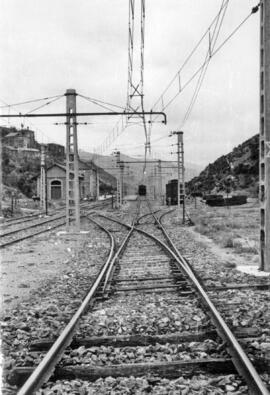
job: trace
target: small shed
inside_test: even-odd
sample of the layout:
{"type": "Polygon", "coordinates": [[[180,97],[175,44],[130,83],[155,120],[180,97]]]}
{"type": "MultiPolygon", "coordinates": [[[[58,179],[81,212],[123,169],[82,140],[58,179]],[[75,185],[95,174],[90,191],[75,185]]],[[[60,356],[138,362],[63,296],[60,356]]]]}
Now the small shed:
{"type": "MultiPolygon", "coordinates": [[[[48,201],[56,201],[65,200],[66,196],[66,167],[63,165],[57,163],[47,168],[47,193],[48,201]]],[[[80,194],[80,198],[84,198],[83,191],[83,182],[84,178],[82,174],[79,177],[80,194]]],[[[37,195],[40,196],[40,174],[37,178],[37,195]]]]}

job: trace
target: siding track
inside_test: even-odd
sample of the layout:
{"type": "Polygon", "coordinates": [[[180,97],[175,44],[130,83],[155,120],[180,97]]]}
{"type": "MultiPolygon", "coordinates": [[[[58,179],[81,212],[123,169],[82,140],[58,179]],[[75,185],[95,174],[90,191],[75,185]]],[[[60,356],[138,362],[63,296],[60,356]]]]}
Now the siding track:
{"type": "MultiPolygon", "coordinates": [[[[65,225],[65,214],[59,214],[58,214],[46,219],[35,216],[32,218],[21,219],[12,223],[9,227],[13,226],[17,227],[14,229],[5,231],[0,234],[0,249],[8,246],[22,241],[55,229],[65,225]],[[32,223],[26,225],[26,222],[29,222],[32,221],[32,223]]],[[[107,201],[103,201],[98,203],[91,206],[91,210],[99,208],[103,208],[110,203],[107,201]]],[[[86,210],[88,208],[89,210],[89,203],[86,205],[82,205],[82,208],[86,210]]]]}

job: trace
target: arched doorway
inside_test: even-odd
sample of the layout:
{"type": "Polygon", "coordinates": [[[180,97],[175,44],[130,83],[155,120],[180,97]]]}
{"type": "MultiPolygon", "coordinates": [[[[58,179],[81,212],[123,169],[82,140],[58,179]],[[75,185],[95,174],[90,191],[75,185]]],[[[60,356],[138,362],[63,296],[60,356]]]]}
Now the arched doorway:
{"type": "Polygon", "coordinates": [[[59,180],[53,180],[55,181],[51,181],[51,199],[54,200],[61,199],[62,197],[62,182],[59,180]]]}

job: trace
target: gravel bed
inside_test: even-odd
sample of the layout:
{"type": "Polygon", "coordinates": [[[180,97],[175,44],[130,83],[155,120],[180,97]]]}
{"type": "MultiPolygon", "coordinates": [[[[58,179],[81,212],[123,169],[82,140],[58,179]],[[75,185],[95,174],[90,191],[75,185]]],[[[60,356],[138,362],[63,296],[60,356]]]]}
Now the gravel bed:
{"type": "MultiPolygon", "coordinates": [[[[103,217],[99,216],[94,216],[93,219],[95,220],[108,231],[111,232],[115,240],[117,246],[120,246],[122,242],[128,233],[129,231],[126,227],[103,217]]],[[[108,211],[104,213],[104,215],[108,215],[108,217],[114,218],[120,220],[117,215],[113,214],[113,215],[109,212],[108,211]]]]}
{"type": "MultiPolygon", "coordinates": [[[[255,356],[260,356],[269,358],[270,342],[270,292],[252,289],[241,290],[240,289],[214,292],[208,292],[213,301],[217,303],[217,307],[220,311],[228,324],[233,326],[246,328],[251,327],[256,327],[261,334],[258,339],[247,343],[246,349],[249,354],[255,356]]],[[[205,286],[225,286],[231,283],[236,284],[263,284],[269,282],[269,278],[258,277],[240,272],[233,268],[225,267],[226,263],[222,259],[218,259],[207,247],[193,237],[188,228],[185,228],[179,224],[173,227],[172,225],[175,221],[172,214],[165,216],[163,222],[169,234],[182,254],[188,258],[193,267],[200,276],[205,286]]]]}
{"type": "Polygon", "coordinates": [[[114,335],[137,334],[160,334],[178,332],[184,330],[200,329],[209,319],[202,310],[197,306],[198,302],[194,299],[188,298],[181,298],[175,292],[165,293],[159,294],[147,294],[127,295],[116,296],[107,301],[97,303],[92,311],[84,316],[79,325],[78,334],[82,336],[101,336],[114,335]]]}
{"type": "MultiPolygon", "coordinates": [[[[147,376],[136,378],[132,376],[127,378],[125,377],[114,378],[110,377],[103,379],[99,379],[92,383],[80,380],[64,381],[58,381],[55,383],[47,383],[45,387],[37,392],[37,395],[67,394],[82,395],[122,395],[126,394],[135,395],[145,394],[162,395],[198,395],[243,394],[247,394],[247,388],[239,377],[234,375],[212,376],[200,375],[195,376],[191,379],[186,379],[182,377],[175,380],[170,380],[152,376],[147,376]]],[[[265,377],[265,381],[269,381],[269,377],[265,377]]]]}
{"type": "MultiPolygon", "coordinates": [[[[7,373],[14,365],[27,366],[36,364],[42,356],[37,353],[28,353],[27,348],[30,341],[39,340],[43,338],[55,339],[81,302],[107,255],[109,245],[108,238],[95,229],[77,256],[70,260],[70,269],[44,284],[37,292],[33,293],[31,300],[22,302],[19,307],[5,314],[0,322],[2,328],[3,350],[5,358],[5,369],[7,373]]],[[[159,293],[114,295],[111,299],[97,302],[84,316],[79,324],[76,337],[131,335],[158,335],[188,331],[197,331],[210,328],[209,318],[201,308],[195,297],[183,298],[176,291],[159,293]]],[[[79,394],[185,394],[247,394],[247,389],[239,377],[234,375],[221,375],[217,376],[202,375],[189,379],[180,377],[175,381],[152,376],[100,379],[92,383],[80,380],[49,382],[36,394],[79,394]]],[[[211,339],[200,343],[196,342],[180,344],[158,344],[136,347],[116,347],[106,346],[86,348],[83,346],[75,350],[67,350],[61,364],[66,365],[77,364],[105,366],[111,364],[170,361],[185,359],[214,357],[219,356],[226,356],[226,351],[219,352],[219,344],[211,339]]],[[[264,313],[269,310],[269,296],[267,292],[251,291],[227,291],[219,294],[211,293],[214,299],[234,303],[233,311],[224,309],[224,313],[231,325],[244,327],[253,326],[263,328],[261,338],[248,341],[247,347],[251,355],[266,356],[270,345],[269,329],[265,329],[268,316],[264,313]],[[243,302],[245,308],[236,304],[243,302]]],[[[170,224],[169,233],[179,247],[184,241],[190,244],[183,253],[192,254],[195,267],[208,285],[221,285],[231,282],[246,283],[252,281],[253,277],[222,266],[217,262],[217,258],[199,243],[192,239],[185,229],[175,225],[175,214],[165,216],[164,223],[170,224]],[[206,266],[201,264],[206,261],[206,266]]],[[[126,223],[130,223],[137,203],[128,203],[116,214],[107,210],[108,214],[126,223]]],[[[97,221],[104,223],[105,227],[113,230],[118,244],[126,233],[121,226],[97,217],[97,221]]],[[[118,274],[119,278],[124,279],[134,275],[134,271],[123,267],[118,274]]],[[[146,276],[156,271],[155,259],[160,255],[153,253],[153,261],[146,276]]],[[[1,393],[13,395],[17,390],[13,387],[5,386],[1,393]]],[[[153,225],[143,225],[144,230],[152,231],[153,225]]],[[[263,380],[269,385],[270,381],[269,376],[262,375],[263,380]]],[[[140,238],[138,233],[135,237],[140,249],[140,238]]],[[[130,258],[134,259],[133,254],[131,246],[130,258]]],[[[154,232],[161,238],[159,230],[154,232]]],[[[168,264],[161,259],[160,264],[168,264]]],[[[150,241],[146,248],[150,248],[150,241]]]]}
{"type": "Polygon", "coordinates": [[[218,295],[210,291],[210,295],[214,300],[218,300],[219,304],[225,307],[218,307],[226,321],[229,325],[242,328],[253,327],[258,328],[261,333],[259,337],[253,340],[251,339],[246,343],[245,348],[250,356],[262,357],[270,359],[270,307],[270,295],[269,291],[246,290],[242,291],[236,290],[220,291],[218,295]],[[228,299],[232,305],[228,309],[226,306],[228,299]]]}
{"type": "Polygon", "coordinates": [[[121,364],[144,363],[169,362],[183,360],[223,357],[228,356],[225,352],[221,354],[218,350],[220,348],[218,343],[210,339],[203,342],[195,342],[176,344],[156,344],[147,346],[133,347],[122,347],[104,346],[87,348],[83,346],[65,353],[60,365],[77,365],[75,364],[104,366],[121,364]]]}
{"type": "Polygon", "coordinates": [[[3,314],[0,321],[2,342],[2,350],[4,357],[6,367],[9,368],[17,359],[21,360],[21,355],[27,354],[28,342],[48,337],[55,339],[59,334],[76,310],[85,296],[107,256],[109,249],[109,240],[105,233],[96,230],[96,226],[88,225],[93,231],[89,240],[89,235],[82,235],[80,240],[84,240],[78,251],[66,263],[67,269],[62,273],[52,279],[45,281],[39,289],[31,292],[29,300],[21,302],[17,308],[11,309],[3,314]]]}
{"type": "Polygon", "coordinates": [[[189,259],[192,266],[203,281],[205,286],[225,286],[231,283],[245,284],[247,283],[251,284],[256,283],[269,283],[270,279],[266,277],[256,277],[252,275],[240,272],[232,267],[225,267],[231,264],[227,261],[225,262],[214,254],[202,243],[194,239],[194,236],[189,232],[189,228],[183,226],[174,219],[175,214],[172,213],[165,216],[162,222],[167,230],[169,235],[175,243],[180,252],[188,259],[189,259]]]}

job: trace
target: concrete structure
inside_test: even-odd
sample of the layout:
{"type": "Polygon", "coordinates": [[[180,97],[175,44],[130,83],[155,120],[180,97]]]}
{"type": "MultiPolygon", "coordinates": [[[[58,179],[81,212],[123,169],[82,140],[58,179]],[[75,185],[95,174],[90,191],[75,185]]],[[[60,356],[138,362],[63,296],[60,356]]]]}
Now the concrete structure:
{"type": "Polygon", "coordinates": [[[2,132],[0,129],[0,217],[2,217],[2,203],[3,195],[2,178],[2,132]]]}
{"type": "Polygon", "coordinates": [[[183,132],[181,131],[176,131],[171,133],[171,136],[176,134],[177,138],[177,152],[178,174],[178,187],[177,191],[178,211],[180,215],[180,202],[183,201],[182,208],[183,208],[182,213],[183,224],[184,222],[185,224],[185,178],[184,157],[184,149],[183,136],[183,132]]]}
{"type": "Polygon", "coordinates": [[[261,269],[270,272],[270,2],[266,0],[261,1],[261,18],[260,31],[261,35],[260,58],[260,208],[261,226],[260,233],[261,269]]]}
{"type": "Polygon", "coordinates": [[[65,94],[66,98],[66,113],[68,114],[66,118],[66,225],[68,231],[73,225],[72,220],[76,219],[75,220],[75,227],[78,232],[80,229],[80,211],[79,178],[78,153],[77,132],[77,124],[76,109],[76,91],[73,89],[68,89],[65,94]]]}
{"type": "Polygon", "coordinates": [[[46,160],[45,153],[45,147],[43,144],[41,147],[41,159],[40,178],[40,194],[39,192],[40,200],[40,206],[43,211],[47,213],[47,200],[46,181],[46,165],[45,158],[46,160]]]}

